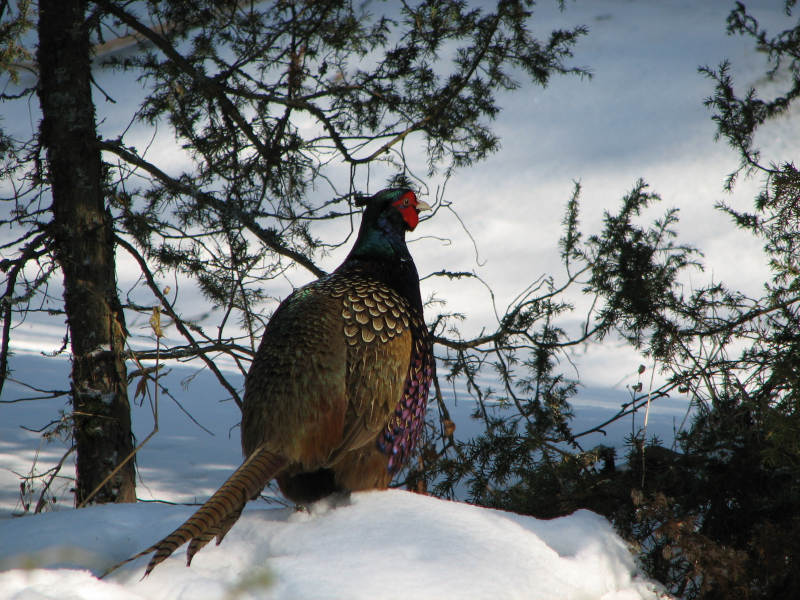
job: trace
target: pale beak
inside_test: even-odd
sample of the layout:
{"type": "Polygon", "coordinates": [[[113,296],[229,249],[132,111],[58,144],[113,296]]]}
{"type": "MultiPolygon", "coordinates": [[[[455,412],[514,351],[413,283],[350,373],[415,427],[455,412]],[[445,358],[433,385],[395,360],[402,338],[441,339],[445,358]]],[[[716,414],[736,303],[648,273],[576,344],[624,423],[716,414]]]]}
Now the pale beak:
{"type": "Polygon", "coordinates": [[[415,207],[418,213],[419,212],[426,210],[432,210],[432,207],[427,203],[421,200],[418,200],[415,206],[415,207]]]}

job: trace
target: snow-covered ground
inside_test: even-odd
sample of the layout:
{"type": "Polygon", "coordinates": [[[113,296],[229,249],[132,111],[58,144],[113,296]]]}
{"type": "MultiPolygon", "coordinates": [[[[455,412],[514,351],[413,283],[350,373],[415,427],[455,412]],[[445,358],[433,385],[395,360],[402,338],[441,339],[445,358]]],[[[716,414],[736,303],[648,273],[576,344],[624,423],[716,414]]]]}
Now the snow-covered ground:
{"type": "MultiPolygon", "coordinates": [[[[38,456],[37,473],[55,464],[66,447],[57,440],[42,445],[37,434],[18,427],[38,428],[47,423],[65,403],[64,398],[0,406],[0,599],[83,599],[124,600],[135,599],[274,598],[298,599],[419,598],[444,599],[493,598],[627,600],[660,598],[655,585],[638,575],[633,558],[606,520],[585,510],[550,522],[395,490],[352,495],[351,504],[333,509],[318,506],[310,513],[253,501],[220,547],[208,546],[196,556],[190,569],[186,568],[183,548],[140,582],[146,559],[130,563],[104,580],[95,578],[108,567],[154,543],[181,523],[195,508],[152,502],[71,510],[71,465],[50,489],[58,499],[44,514],[13,517],[22,511],[17,473],[27,473],[38,456]]],[[[211,375],[201,372],[188,384],[189,369],[175,369],[163,382],[210,434],[191,422],[176,404],[164,396],[160,399],[159,432],[141,451],[138,488],[140,499],[190,503],[205,500],[240,462],[236,407],[217,401],[211,375]]],[[[15,376],[47,388],[66,380],[67,361],[17,354],[15,376]]],[[[142,440],[153,427],[149,408],[142,406],[133,408],[136,437],[142,440]]],[[[452,408],[461,429],[470,428],[466,401],[452,408]]],[[[3,399],[23,398],[32,394],[9,381],[3,399]]],[[[671,415],[665,414],[661,425],[666,428],[671,415]]],[[[35,504],[38,495],[25,498],[35,504]]]]}
{"type": "Polygon", "coordinates": [[[100,581],[95,575],[167,534],[191,512],[192,508],[157,504],[111,505],[0,521],[0,598],[5,599],[193,600],[207,598],[341,599],[401,598],[630,600],[660,597],[655,585],[638,576],[629,551],[604,519],[586,510],[550,522],[394,490],[353,494],[349,505],[298,513],[291,508],[247,510],[220,546],[209,546],[195,556],[191,568],[186,569],[182,549],[142,580],[145,557],[127,565],[100,581]]]}

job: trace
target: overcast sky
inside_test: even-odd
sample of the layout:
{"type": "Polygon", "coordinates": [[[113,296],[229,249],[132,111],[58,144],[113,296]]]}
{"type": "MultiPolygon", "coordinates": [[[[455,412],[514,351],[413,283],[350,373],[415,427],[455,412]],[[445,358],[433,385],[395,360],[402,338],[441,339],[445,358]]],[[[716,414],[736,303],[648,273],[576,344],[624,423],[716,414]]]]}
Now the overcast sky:
{"type": "MultiPolygon", "coordinates": [[[[734,2],[726,0],[568,0],[566,10],[559,13],[555,1],[543,0],[536,10],[535,30],[545,37],[552,27],[589,26],[589,34],[578,42],[573,64],[591,69],[594,78],[558,77],[545,90],[528,85],[501,98],[503,109],[495,123],[503,148],[485,162],[457,173],[448,183],[446,196],[476,241],[477,253],[455,216],[444,211],[417,229],[412,250],[422,274],[446,267],[453,270],[476,270],[494,289],[499,310],[539,275],[552,274],[558,283],[561,276],[557,245],[564,208],[576,180],[583,185],[581,222],[586,233],[597,231],[604,210],[614,210],[640,176],[665,200],[652,217],[675,205],[681,209],[681,240],[696,245],[705,253],[708,271],[693,274],[686,285],[700,285],[712,278],[755,293],[764,279],[764,261],[757,243],[734,229],[727,218],[712,207],[723,198],[741,209],[749,208],[759,181],[742,182],[731,196],[722,191],[725,176],[737,166],[738,158],[723,142],[714,142],[714,126],[702,100],[712,93],[712,82],[697,72],[698,65],[713,65],[730,58],[741,89],[756,82],[764,67],[749,41],[725,35],[725,18],[734,2]]],[[[634,353],[609,340],[600,348],[575,350],[585,384],[608,386],[631,381],[624,378],[635,371],[640,359],[634,353]]],[[[448,284],[438,279],[423,282],[423,297],[436,293],[449,299],[448,308],[472,315],[464,330],[470,334],[495,325],[485,291],[478,284],[448,284]]],[[[797,155],[797,120],[785,120],[767,131],[766,157],[785,160],[797,155]]],[[[32,321],[15,332],[16,349],[57,348],[65,330],[58,323],[46,328],[32,321]]],[[[765,24],[788,24],[781,11],[782,0],[763,0],[755,4],[765,24]]],[[[128,108],[113,109],[98,99],[101,128],[115,131],[128,108]]],[[[3,126],[35,121],[27,106],[3,107],[3,126]]],[[[124,82],[102,73],[110,93],[125,102],[124,82]]],[[[152,147],[149,157],[156,162],[173,156],[171,146],[152,147]]],[[[325,260],[322,266],[330,270],[343,258],[346,247],[325,260]]],[[[298,272],[291,277],[291,284],[302,284],[310,275],[298,272]]],[[[143,127],[133,135],[147,141],[152,132],[143,127]]],[[[121,282],[125,286],[129,265],[122,260],[121,282]]],[[[289,291],[288,282],[275,295],[289,291]]],[[[431,180],[432,190],[441,181],[431,180]]]]}

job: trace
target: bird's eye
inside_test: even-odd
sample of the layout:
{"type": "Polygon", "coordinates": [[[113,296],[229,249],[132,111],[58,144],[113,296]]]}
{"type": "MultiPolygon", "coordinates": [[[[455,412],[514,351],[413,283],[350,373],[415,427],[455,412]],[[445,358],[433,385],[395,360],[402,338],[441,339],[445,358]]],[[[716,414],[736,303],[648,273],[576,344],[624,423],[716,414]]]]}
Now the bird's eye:
{"type": "Polygon", "coordinates": [[[408,207],[409,203],[409,199],[408,195],[405,195],[402,200],[402,205],[404,208],[408,207]]]}

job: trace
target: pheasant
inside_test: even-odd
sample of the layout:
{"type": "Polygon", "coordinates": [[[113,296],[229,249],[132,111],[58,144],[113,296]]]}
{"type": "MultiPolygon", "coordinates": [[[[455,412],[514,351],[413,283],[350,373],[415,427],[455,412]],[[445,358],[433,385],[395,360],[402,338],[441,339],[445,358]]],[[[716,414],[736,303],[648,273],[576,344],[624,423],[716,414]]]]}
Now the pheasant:
{"type": "Polygon", "coordinates": [[[417,442],[421,430],[434,367],[431,340],[424,321],[417,270],[406,245],[405,233],[417,227],[420,211],[431,208],[408,188],[391,188],[358,203],[365,206],[357,239],[347,258],[334,272],[296,290],[280,304],[267,325],[246,379],[241,428],[244,462],[201,508],[173,533],[133,558],[154,552],[144,576],[188,540],[187,567],[195,553],[215,537],[218,545],[240,515],[246,503],[274,478],[285,496],[298,504],[308,504],[335,493],[387,487],[394,474],[401,468],[417,442]]]}

